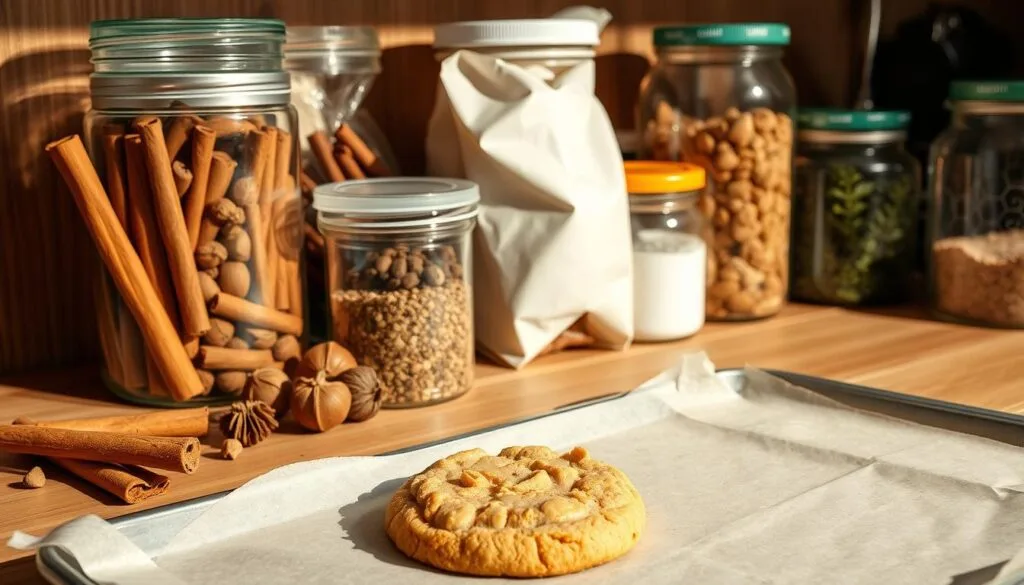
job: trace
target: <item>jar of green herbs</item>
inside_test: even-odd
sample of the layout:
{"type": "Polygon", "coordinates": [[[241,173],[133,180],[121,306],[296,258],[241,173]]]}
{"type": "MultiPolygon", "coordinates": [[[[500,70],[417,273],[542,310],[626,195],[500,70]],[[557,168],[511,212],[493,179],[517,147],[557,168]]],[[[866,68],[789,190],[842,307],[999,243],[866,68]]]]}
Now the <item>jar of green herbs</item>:
{"type": "Polygon", "coordinates": [[[913,266],[917,202],[919,194],[920,169],[916,159],[903,148],[910,116],[907,112],[806,109],[798,113],[798,142],[795,166],[792,217],[790,286],[792,299],[816,303],[840,305],[861,305],[895,303],[906,299],[913,266]]]}

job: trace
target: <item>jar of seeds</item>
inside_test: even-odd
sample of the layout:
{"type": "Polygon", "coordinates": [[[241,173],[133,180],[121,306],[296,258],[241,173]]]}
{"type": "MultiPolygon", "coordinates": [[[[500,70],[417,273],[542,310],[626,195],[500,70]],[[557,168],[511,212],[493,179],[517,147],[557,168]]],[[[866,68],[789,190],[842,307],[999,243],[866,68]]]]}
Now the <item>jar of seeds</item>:
{"type": "Polygon", "coordinates": [[[325,242],[327,283],[333,338],[351,351],[360,364],[372,367],[380,374],[384,407],[407,407],[428,405],[458,397],[471,389],[474,372],[474,349],[470,235],[476,221],[479,190],[474,182],[455,179],[401,177],[358,180],[323,185],[315,188],[313,204],[325,242]]]}

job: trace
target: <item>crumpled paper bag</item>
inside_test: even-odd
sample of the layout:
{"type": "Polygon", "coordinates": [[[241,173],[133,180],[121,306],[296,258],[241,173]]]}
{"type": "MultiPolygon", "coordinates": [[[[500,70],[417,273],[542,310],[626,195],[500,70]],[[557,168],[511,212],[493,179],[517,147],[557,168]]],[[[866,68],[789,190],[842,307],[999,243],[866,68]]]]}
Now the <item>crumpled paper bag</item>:
{"type": "Polygon", "coordinates": [[[467,178],[481,186],[480,212],[474,238],[474,295],[477,349],[506,366],[524,366],[573,324],[593,338],[597,347],[624,349],[632,339],[632,262],[628,204],[622,160],[611,122],[594,92],[595,66],[590,60],[558,74],[540,66],[524,68],[487,55],[460,50],[442,61],[437,97],[426,136],[427,166],[430,175],[467,178]]]}

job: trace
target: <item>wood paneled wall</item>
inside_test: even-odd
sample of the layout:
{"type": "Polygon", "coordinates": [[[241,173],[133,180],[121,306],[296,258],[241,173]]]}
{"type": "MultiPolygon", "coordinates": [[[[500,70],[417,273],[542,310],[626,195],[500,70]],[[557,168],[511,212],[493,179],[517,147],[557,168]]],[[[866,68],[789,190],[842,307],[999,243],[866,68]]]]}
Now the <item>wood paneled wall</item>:
{"type": "MultiPolygon", "coordinates": [[[[71,201],[41,149],[48,140],[79,130],[83,112],[88,108],[88,23],[95,19],[170,16],[256,16],[281,18],[290,24],[367,24],[377,26],[384,46],[384,70],[366,103],[391,142],[404,167],[414,172],[422,169],[422,145],[427,116],[431,110],[437,69],[430,47],[432,24],[454,20],[539,17],[576,3],[570,0],[209,0],[1,0],[0,5],[0,199],[0,373],[65,364],[97,357],[98,352],[89,282],[97,267],[91,244],[71,201]]],[[[848,105],[856,92],[857,61],[862,35],[858,24],[865,0],[594,0],[588,4],[608,8],[616,18],[605,32],[598,62],[598,93],[618,128],[631,127],[636,88],[651,61],[650,27],[662,23],[724,21],[779,21],[791,24],[794,39],[785,59],[798,84],[801,104],[848,105]]],[[[998,23],[1013,23],[1019,0],[973,0],[968,4],[998,23]]],[[[885,0],[884,28],[892,29],[899,20],[922,11],[928,0],[885,0]]]]}

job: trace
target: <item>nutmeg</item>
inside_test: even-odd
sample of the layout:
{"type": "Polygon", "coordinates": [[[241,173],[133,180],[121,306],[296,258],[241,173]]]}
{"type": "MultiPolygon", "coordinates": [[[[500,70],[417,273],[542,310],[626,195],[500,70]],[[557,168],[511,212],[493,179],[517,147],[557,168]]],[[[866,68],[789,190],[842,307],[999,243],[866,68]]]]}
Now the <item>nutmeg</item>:
{"type": "Polygon", "coordinates": [[[195,252],[195,258],[197,266],[201,269],[206,269],[218,267],[227,259],[227,249],[220,243],[215,241],[203,244],[198,247],[195,252]]]}
{"type": "Polygon", "coordinates": [[[250,349],[249,343],[245,340],[237,336],[234,337],[225,344],[225,347],[233,349],[250,349]]]}
{"type": "Polygon", "coordinates": [[[219,391],[229,394],[240,394],[244,387],[247,377],[247,372],[241,371],[225,370],[227,371],[219,371],[215,376],[215,386],[219,391]]]}
{"type": "Polygon", "coordinates": [[[202,383],[204,390],[202,395],[206,395],[211,392],[215,383],[215,377],[213,373],[207,370],[197,369],[196,371],[202,383]]]}
{"type": "Polygon", "coordinates": [[[319,371],[315,377],[299,377],[294,384],[290,404],[292,415],[300,425],[310,430],[321,432],[331,429],[344,421],[349,413],[353,397],[347,386],[339,381],[328,381],[324,371],[319,371]]]}
{"type": "Polygon", "coordinates": [[[292,335],[284,335],[279,337],[272,347],[273,356],[276,361],[287,362],[300,359],[302,357],[301,346],[296,336],[292,335]]]}
{"type": "Polygon", "coordinates": [[[347,386],[352,396],[350,410],[346,420],[352,422],[359,422],[367,420],[376,415],[380,408],[382,399],[382,393],[376,371],[372,368],[365,366],[357,366],[342,373],[339,380],[347,386]]]}
{"type": "Polygon", "coordinates": [[[245,222],[245,215],[243,210],[229,199],[223,198],[207,206],[204,213],[208,219],[216,225],[221,226],[228,224],[241,224],[245,222]]]}
{"type": "Polygon", "coordinates": [[[275,412],[275,416],[279,419],[284,416],[288,409],[292,387],[292,382],[284,372],[275,368],[262,368],[252,372],[248,377],[242,393],[243,399],[247,401],[258,400],[272,407],[275,412]]]}
{"type": "Polygon", "coordinates": [[[355,358],[349,351],[336,342],[330,341],[311,347],[304,355],[295,372],[296,377],[315,378],[318,372],[323,372],[327,380],[335,380],[343,372],[357,365],[355,358]]]}
{"type": "Polygon", "coordinates": [[[251,277],[250,272],[246,264],[240,261],[229,261],[223,263],[220,267],[220,274],[218,280],[220,290],[232,295],[239,297],[245,297],[247,294],[251,285],[251,277]]]}
{"type": "Polygon", "coordinates": [[[251,248],[252,244],[251,239],[247,231],[239,225],[235,224],[230,224],[223,227],[219,233],[218,240],[226,247],[228,254],[228,259],[232,261],[243,262],[248,262],[251,256],[251,248]]]}
{"type": "Polygon", "coordinates": [[[273,346],[277,339],[277,333],[271,330],[249,327],[245,327],[239,331],[239,337],[246,341],[252,349],[269,349],[273,346]]]}
{"type": "Polygon", "coordinates": [[[207,334],[203,336],[203,340],[206,344],[221,347],[225,346],[235,333],[235,327],[233,323],[219,318],[211,318],[210,323],[211,327],[207,334]]]}
{"type": "MultiPolygon", "coordinates": [[[[235,181],[229,195],[230,201],[242,207],[254,203],[258,197],[259,193],[259,188],[256,181],[253,177],[244,177],[235,181]]],[[[243,222],[233,222],[237,224],[243,222]]]]}
{"type": "Polygon", "coordinates": [[[204,301],[208,302],[212,300],[215,296],[221,292],[215,278],[205,272],[201,271],[199,274],[200,287],[203,295],[204,301]]]}
{"type": "Polygon", "coordinates": [[[205,274],[211,278],[215,280],[219,277],[220,270],[218,265],[210,268],[202,269],[198,272],[205,274]]]}

